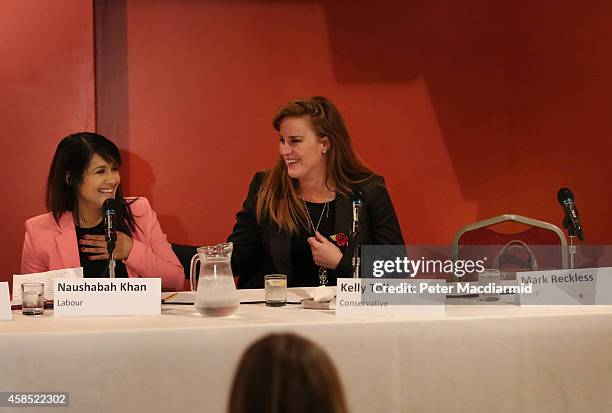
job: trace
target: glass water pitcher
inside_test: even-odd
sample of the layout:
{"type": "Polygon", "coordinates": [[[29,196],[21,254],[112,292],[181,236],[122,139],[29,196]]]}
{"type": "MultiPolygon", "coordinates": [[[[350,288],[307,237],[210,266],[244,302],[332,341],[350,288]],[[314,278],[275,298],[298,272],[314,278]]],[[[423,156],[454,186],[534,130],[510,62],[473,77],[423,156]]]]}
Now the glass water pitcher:
{"type": "Polygon", "coordinates": [[[238,294],[236,290],[231,265],[231,256],[233,248],[232,242],[209,246],[202,246],[197,249],[197,254],[191,259],[190,276],[191,289],[194,290],[196,283],[196,267],[198,260],[200,264],[199,278],[197,281],[197,290],[194,305],[200,314],[210,316],[225,316],[230,315],[236,311],[239,306],[239,301],[238,294]]]}

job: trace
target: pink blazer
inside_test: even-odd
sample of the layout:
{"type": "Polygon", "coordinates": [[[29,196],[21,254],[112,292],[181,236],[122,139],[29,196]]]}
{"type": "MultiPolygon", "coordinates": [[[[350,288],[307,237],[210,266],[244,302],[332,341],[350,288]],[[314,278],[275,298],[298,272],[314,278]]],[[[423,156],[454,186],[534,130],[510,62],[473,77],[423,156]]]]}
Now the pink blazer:
{"type": "MultiPolygon", "coordinates": [[[[134,242],[128,258],[123,261],[126,267],[129,277],[161,277],[163,291],[174,291],[181,290],[184,283],[184,273],[181,265],[162,231],[156,215],[146,198],[140,197],[130,205],[137,225],[136,229],[132,236],[134,242]]],[[[41,215],[28,219],[25,224],[26,230],[22,254],[21,274],[40,272],[58,269],[81,267],[74,220],[71,212],[66,212],[60,216],[59,226],[50,213],[41,215]]]]}

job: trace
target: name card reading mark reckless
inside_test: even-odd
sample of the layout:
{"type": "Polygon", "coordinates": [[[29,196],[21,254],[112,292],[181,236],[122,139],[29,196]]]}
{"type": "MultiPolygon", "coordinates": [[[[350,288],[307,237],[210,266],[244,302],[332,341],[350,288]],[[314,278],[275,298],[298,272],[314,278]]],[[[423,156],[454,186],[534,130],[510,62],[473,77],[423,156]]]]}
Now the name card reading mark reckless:
{"type": "Polygon", "coordinates": [[[122,283],[120,283],[119,290],[116,284],[105,284],[101,283],[91,284],[79,284],[75,285],[60,283],[58,283],[57,288],[58,291],[67,292],[115,292],[119,291],[124,292],[147,292],[147,285],[143,284],[133,284],[126,282],[122,283]]]}

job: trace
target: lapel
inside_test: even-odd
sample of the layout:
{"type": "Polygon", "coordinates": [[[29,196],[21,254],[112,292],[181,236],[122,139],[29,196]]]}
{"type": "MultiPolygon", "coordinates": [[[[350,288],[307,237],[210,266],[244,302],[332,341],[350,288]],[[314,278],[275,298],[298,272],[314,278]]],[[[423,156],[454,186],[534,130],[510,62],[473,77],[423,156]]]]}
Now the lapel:
{"type": "Polygon", "coordinates": [[[291,260],[291,238],[286,232],[279,232],[270,225],[268,226],[270,245],[270,253],[274,264],[278,272],[281,273],[286,274],[288,278],[288,282],[293,276],[293,266],[291,260]]]}
{"type": "Polygon", "coordinates": [[[54,261],[50,263],[52,268],[69,268],[80,267],[79,251],[76,236],[76,230],[72,213],[67,211],[68,212],[63,213],[59,221],[59,233],[56,237],[57,254],[51,257],[54,261]]]}
{"type": "Polygon", "coordinates": [[[347,197],[339,193],[336,196],[336,206],[334,222],[334,234],[337,234],[341,232],[348,236],[350,235],[352,223],[352,204],[348,197],[347,197]]]}

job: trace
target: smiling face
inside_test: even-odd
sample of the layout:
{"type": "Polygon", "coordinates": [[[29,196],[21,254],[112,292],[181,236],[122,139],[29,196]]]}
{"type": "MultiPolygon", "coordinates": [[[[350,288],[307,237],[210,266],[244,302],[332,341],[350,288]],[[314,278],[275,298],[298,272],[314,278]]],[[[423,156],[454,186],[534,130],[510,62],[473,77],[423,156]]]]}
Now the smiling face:
{"type": "Polygon", "coordinates": [[[120,182],[120,176],[117,164],[108,162],[98,154],[94,154],[88,165],[85,169],[82,180],[78,188],[77,199],[79,211],[92,210],[100,210],[105,200],[109,198],[114,198],[118,186],[120,182]]]}
{"type": "Polygon", "coordinates": [[[280,140],[280,153],[284,160],[287,167],[287,171],[290,177],[301,181],[311,179],[322,176],[324,177],[326,172],[326,155],[323,153],[329,151],[329,142],[327,138],[319,138],[311,127],[310,120],[306,117],[290,117],[282,120],[279,130],[280,140]]]}

